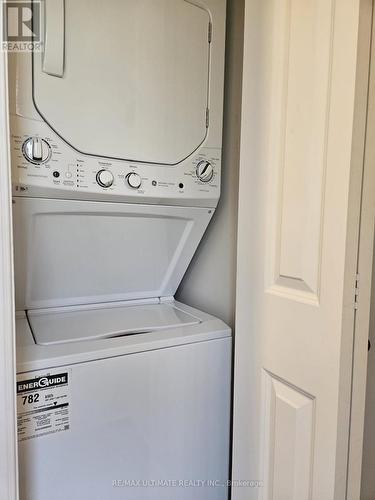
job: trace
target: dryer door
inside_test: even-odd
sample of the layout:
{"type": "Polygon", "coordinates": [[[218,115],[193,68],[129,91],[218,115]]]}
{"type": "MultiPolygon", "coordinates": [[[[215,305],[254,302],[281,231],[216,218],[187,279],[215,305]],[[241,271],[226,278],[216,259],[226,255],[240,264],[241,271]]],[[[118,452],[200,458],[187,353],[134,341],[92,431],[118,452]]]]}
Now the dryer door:
{"type": "Polygon", "coordinates": [[[67,142],[80,152],[92,155],[163,164],[176,164],[191,154],[206,138],[206,112],[208,105],[209,60],[210,56],[209,31],[210,17],[208,11],[187,0],[46,0],[44,4],[45,44],[43,53],[33,55],[33,93],[35,106],[46,122],[67,142]]]}

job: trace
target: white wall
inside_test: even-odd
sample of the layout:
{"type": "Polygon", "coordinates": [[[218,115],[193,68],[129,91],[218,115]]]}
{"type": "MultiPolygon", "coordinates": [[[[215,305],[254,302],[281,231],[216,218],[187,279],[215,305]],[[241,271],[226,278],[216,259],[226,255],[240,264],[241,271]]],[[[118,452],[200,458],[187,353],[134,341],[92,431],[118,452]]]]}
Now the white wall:
{"type": "Polygon", "coordinates": [[[228,0],[227,5],[226,67],[225,80],[222,189],[220,203],[212,221],[184,278],[177,293],[177,299],[183,302],[219,317],[232,327],[234,326],[235,289],[237,210],[240,127],[241,105],[243,27],[244,0],[228,0]]]}
{"type": "MultiPolygon", "coordinates": [[[[375,500],[375,266],[373,267],[372,290],[372,301],[370,323],[369,339],[371,343],[371,348],[368,355],[367,379],[366,398],[366,405],[365,422],[363,452],[362,477],[361,500],[375,500]]],[[[375,261],[375,253],[374,255],[374,263],[375,261]]]]}

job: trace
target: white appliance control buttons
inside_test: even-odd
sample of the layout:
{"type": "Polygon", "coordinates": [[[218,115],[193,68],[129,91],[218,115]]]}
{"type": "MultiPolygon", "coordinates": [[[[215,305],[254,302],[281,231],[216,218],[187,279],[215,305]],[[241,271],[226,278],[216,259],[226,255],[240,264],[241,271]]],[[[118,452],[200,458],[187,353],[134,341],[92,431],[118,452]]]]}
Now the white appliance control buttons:
{"type": "Polygon", "coordinates": [[[108,188],[112,186],[114,179],[113,174],[108,170],[101,169],[97,174],[96,177],[97,182],[100,186],[104,188],[108,188]]]}
{"type": "Polygon", "coordinates": [[[214,170],[212,164],[209,162],[204,160],[199,162],[196,168],[196,174],[199,180],[206,183],[206,182],[210,182],[212,179],[214,174],[214,170]]]}
{"type": "Polygon", "coordinates": [[[126,179],[127,183],[131,188],[136,189],[140,188],[140,187],[142,183],[140,175],[134,172],[130,172],[132,173],[127,174],[126,179]]]}
{"type": "Polygon", "coordinates": [[[22,151],[26,159],[30,162],[34,164],[41,164],[46,162],[50,159],[51,155],[51,148],[49,144],[45,140],[38,137],[30,137],[24,142],[22,147],[22,151]]]}

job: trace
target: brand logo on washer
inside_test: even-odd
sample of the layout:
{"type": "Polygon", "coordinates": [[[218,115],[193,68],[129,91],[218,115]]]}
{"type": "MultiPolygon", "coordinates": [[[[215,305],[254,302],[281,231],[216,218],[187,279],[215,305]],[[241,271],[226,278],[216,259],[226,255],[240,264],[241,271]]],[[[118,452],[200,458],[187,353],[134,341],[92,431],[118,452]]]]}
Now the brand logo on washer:
{"type": "Polygon", "coordinates": [[[68,383],[68,373],[60,373],[62,374],[49,375],[27,380],[17,382],[17,392],[18,394],[26,392],[33,391],[40,389],[54,387],[64,385],[68,383]]]}
{"type": "Polygon", "coordinates": [[[39,1],[3,0],[3,32],[2,49],[7,51],[20,52],[41,51],[41,38],[40,34],[41,18],[41,6],[39,1]]]}

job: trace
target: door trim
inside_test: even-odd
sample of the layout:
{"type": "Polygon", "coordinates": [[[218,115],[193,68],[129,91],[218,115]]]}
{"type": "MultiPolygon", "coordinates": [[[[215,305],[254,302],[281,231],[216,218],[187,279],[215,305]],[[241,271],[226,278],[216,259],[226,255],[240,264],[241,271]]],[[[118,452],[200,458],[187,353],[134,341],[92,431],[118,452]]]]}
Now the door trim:
{"type": "MultiPolygon", "coordinates": [[[[1,174],[0,191],[0,451],[0,498],[8,500],[18,500],[18,476],[17,443],[15,385],[15,338],[13,286],[13,256],[11,210],[11,185],[10,162],[9,133],[8,97],[7,70],[7,54],[3,50],[0,54],[0,170],[1,174]]],[[[3,27],[2,8],[0,14],[0,27],[3,27]]]]}

